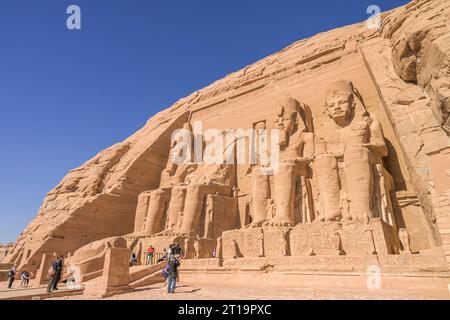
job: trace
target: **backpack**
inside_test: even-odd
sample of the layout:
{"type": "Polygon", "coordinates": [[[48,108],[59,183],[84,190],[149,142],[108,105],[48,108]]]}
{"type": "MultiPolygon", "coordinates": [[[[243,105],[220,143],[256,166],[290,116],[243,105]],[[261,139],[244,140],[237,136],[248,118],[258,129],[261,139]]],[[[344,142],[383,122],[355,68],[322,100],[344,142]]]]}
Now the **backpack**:
{"type": "Polygon", "coordinates": [[[53,267],[53,263],[52,263],[49,268],[48,271],[48,276],[50,276],[50,277],[55,275],[56,271],[53,267]]]}
{"type": "Polygon", "coordinates": [[[15,272],[12,270],[11,269],[8,273],[8,277],[11,278],[15,277],[15,272]]]}

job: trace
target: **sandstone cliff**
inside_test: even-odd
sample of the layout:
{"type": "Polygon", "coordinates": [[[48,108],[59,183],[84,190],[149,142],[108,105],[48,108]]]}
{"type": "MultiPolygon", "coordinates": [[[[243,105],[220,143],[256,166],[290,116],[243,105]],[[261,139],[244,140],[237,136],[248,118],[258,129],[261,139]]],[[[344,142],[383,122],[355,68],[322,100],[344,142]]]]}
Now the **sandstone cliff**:
{"type": "Polygon", "coordinates": [[[167,161],[167,149],[172,131],[180,127],[194,111],[197,119],[224,112],[236,102],[248,99],[249,95],[261,92],[283,91],[299,77],[305,82],[312,78],[319,79],[338,66],[346,64],[352,59],[363,59],[368,71],[360,76],[372,80],[384,110],[374,110],[391,142],[392,166],[386,165],[394,176],[399,197],[405,202],[419,200],[425,214],[420,223],[432,236],[418,234],[418,240],[431,242],[424,247],[432,247],[449,240],[440,234],[436,219],[444,224],[448,221],[447,211],[450,205],[450,189],[448,165],[450,145],[445,131],[449,132],[450,88],[449,55],[450,31],[448,27],[450,4],[447,0],[421,0],[384,14],[381,30],[369,30],[365,22],[319,34],[311,38],[299,41],[280,51],[224,78],[180,100],[171,107],[151,118],[144,127],[126,140],[103,151],[80,167],[69,172],[57,187],[48,193],[36,217],[20,235],[7,260],[30,266],[37,266],[43,253],[55,252],[66,254],[96,240],[133,232],[135,210],[139,193],[143,191],[158,188],[161,173],[167,161]]]}

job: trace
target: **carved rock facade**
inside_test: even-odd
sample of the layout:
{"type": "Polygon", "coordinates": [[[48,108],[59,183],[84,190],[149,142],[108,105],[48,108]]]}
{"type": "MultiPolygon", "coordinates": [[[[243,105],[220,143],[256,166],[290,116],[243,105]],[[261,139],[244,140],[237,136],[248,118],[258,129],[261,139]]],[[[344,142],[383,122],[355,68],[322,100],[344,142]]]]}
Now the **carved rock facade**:
{"type": "MultiPolygon", "coordinates": [[[[209,258],[214,249],[220,261],[233,265],[244,259],[283,258],[326,256],[346,257],[372,255],[394,256],[402,254],[432,255],[435,261],[445,261],[450,243],[450,149],[448,119],[450,92],[448,68],[450,3],[445,0],[421,0],[384,14],[381,30],[369,30],[364,23],[330,31],[296,43],[181,100],[149,120],[146,126],[125,141],[108,149],[69,174],[46,198],[35,220],[25,229],[7,258],[31,269],[37,269],[43,254],[76,252],[74,257],[102,259],[111,241],[118,247],[126,246],[142,255],[151,243],[159,253],[172,242],[180,243],[198,261],[209,258]],[[265,165],[260,159],[249,165],[231,163],[214,165],[194,164],[192,159],[179,166],[171,161],[177,141],[170,141],[173,130],[184,128],[188,135],[193,135],[192,124],[202,120],[203,129],[279,129],[279,169],[271,175],[261,174],[265,165]],[[89,244],[97,240],[95,250],[89,244]]],[[[235,148],[236,142],[223,148],[235,148]]]]}

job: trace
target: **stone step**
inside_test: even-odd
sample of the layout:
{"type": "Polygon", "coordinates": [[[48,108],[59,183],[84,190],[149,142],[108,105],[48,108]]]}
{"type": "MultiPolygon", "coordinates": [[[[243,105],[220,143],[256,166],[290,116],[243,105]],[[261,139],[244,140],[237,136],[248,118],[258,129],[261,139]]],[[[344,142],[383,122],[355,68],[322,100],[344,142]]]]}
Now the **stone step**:
{"type": "Polygon", "coordinates": [[[146,266],[134,267],[130,268],[129,281],[131,283],[135,282],[145,277],[163,269],[166,263],[167,262],[163,262],[150,266],[146,266]]]}
{"type": "Polygon", "coordinates": [[[103,272],[103,270],[98,270],[93,272],[92,272],[88,274],[83,275],[81,280],[83,283],[94,279],[98,277],[102,276],[103,272]]]}
{"type": "Polygon", "coordinates": [[[138,280],[130,283],[129,286],[133,288],[137,288],[150,285],[157,283],[161,283],[165,281],[160,269],[152,274],[145,276],[145,277],[138,280]]]}

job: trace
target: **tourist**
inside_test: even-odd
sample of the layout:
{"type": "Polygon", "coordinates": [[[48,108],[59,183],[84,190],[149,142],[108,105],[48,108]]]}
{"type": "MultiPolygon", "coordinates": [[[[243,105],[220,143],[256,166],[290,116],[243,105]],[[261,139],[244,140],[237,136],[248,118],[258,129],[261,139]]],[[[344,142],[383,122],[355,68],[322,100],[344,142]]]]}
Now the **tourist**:
{"type": "Polygon", "coordinates": [[[175,243],[177,244],[174,244],[173,249],[173,253],[177,259],[181,256],[182,251],[180,246],[179,243],[175,243]]]}
{"type": "Polygon", "coordinates": [[[216,253],[216,248],[214,248],[212,252],[212,257],[215,258],[216,258],[217,254],[216,253]]]}
{"type": "Polygon", "coordinates": [[[173,252],[172,253],[173,248],[173,244],[170,244],[168,250],[167,255],[168,253],[168,257],[170,257],[170,256],[173,252]]]}
{"type": "Polygon", "coordinates": [[[147,250],[147,258],[146,265],[151,265],[153,264],[153,260],[154,252],[155,252],[154,248],[150,245],[148,249],[147,250]]]}
{"type": "Polygon", "coordinates": [[[164,267],[162,271],[162,276],[163,274],[164,280],[165,280],[162,288],[166,288],[164,287],[166,286],[168,282],[169,272],[169,264],[167,263],[165,267],[164,267]]]}
{"type": "Polygon", "coordinates": [[[56,256],[56,257],[51,263],[50,267],[48,271],[49,277],[50,277],[49,282],[47,289],[47,292],[51,292],[53,291],[60,290],[56,287],[61,279],[62,270],[63,268],[63,264],[62,257],[58,256],[56,256]]]}
{"type": "Polygon", "coordinates": [[[137,257],[136,253],[133,252],[131,255],[130,262],[130,266],[136,266],[138,263],[137,257]]]}
{"type": "Polygon", "coordinates": [[[177,279],[178,267],[180,264],[177,258],[172,254],[169,256],[169,260],[168,265],[169,267],[168,272],[169,270],[168,282],[168,292],[169,294],[174,293],[175,288],[177,279]]]}
{"type": "Polygon", "coordinates": [[[20,275],[21,283],[21,287],[25,287],[28,286],[31,275],[31,273],[27,271],[23,271],[20,275]]]}
{"type": "Polygon", "coordinates": [[[9,270],[8,275],[8,288],[11,289],[12,287],[13,282],[14,282],[17,270],[17,266],[16,265],[12,265],[14,266],[9,270]]]}
{"type": "Polygon", "coordinates": [[[167,260],[168,255],[167,254],[167,250],[165,249],[164,248],[162,257],[157,260],[157,263],[163,262],[163,261],[167,260]]]}

